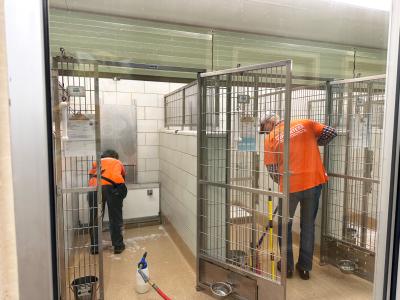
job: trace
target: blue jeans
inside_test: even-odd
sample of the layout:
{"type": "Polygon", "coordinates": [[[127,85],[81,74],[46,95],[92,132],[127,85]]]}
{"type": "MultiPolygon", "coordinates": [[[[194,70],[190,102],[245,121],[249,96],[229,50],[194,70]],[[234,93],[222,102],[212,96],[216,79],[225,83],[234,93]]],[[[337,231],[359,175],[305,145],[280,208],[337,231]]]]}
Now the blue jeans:
{"type": "MultiPolygon", "coordinates": [[[[287,234],[287,270],[294,270],[294,265],[292,241],[292,221],[299,202],[300,204],[300,246],[298,264],[302,270],[311,271],[313,258],[314,246],[315,222],[318,210],[320,194],[322,189],[322,184],[313,188],[298,192],[291,193],[289,199],[289,213],[290,219],[288,223],[287,234]]],[[[282,217],[279,217],[278,224],[278,233],[280,237],[282,236],[282,217]]],[[[279,203],[279,216],[282,216],[282,203],[280,198],[279,203]]],[[[279,244],[281,247],[281,238],[279,238],[279,244]]]]}

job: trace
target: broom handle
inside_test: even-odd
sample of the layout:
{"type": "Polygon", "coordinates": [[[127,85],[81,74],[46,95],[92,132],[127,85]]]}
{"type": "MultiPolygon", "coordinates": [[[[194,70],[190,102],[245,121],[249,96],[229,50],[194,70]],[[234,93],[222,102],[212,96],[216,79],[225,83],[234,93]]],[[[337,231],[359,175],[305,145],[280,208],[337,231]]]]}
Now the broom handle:
{"type": "Polygon", "coordinates": [[[272,197],[270,195],[268,201],[269,221],[269,250],[271,258],[271,271],[272,279],[275,280],[275,265],[274,261],[273,244],[273,205],[272,197]]]}

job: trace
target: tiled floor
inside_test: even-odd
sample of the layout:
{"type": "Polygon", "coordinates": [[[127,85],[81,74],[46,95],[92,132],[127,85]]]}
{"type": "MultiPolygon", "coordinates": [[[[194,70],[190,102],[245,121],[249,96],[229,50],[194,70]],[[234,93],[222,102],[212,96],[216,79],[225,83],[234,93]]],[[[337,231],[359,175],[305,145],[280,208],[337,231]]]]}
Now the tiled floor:
{"type": "MultiPolygon", "coordinates": [[[[293,278],[289,279],[287,282],[287,299],[290,300],[367,300],[372,299],[373,285],[367,281],[353,275],[348,275],[344,274],[338,269],[330,265],[319,266],[318,262],[314,262],[313,266],[313,270],[310,274],[311,278],[309,281],[304,281],[295,273],[293,278]]],[[[294,246],[294,253],[298,253],[297,249],[294,246]]]]}
{"type": "MultiPolygon", "coordinates": [[[[213,299],[207,295],[195,291],[195,274],[162,226],[147,227],[125,230],[125,242],[128,248],[120,255],[113,255],[106,233],[105,240],[106,247],[104,255],[105,291],[106,299],[131,300],[139,299],[154,300],[162,299],[152,290],[146,294],[138,295],[135,291],[135,285],[136,279],[135,270],[137,263],[144,252],[148,251],[148,257],[150,276],[168,296],[175,300],[213,299]]],[[[303,281],[295,274],[294,278],[288,280],[287,300],[320,300],[324,299],[331,300],[363,300],[372,299],[372,285],[364,280],[351,275],[345,275],[332,266],[321,267],[316,263],[311,274],[312,278],[308,281],[303,281]]]]}
{"type": "MultiPolygon", "coordinates": [[[[135,292],[136,278],[136,266],[142,255],[146,250],[148,253],[148,260],[150,276],[153,281],[170,297],[175,300],[206,300],[212,298],[202,293],[196,292],[195,287],[195,274],[189,265],[185,260],[162,226],[146,227],[126,230],[124,236],[125,241],[127,248],[121,255],[114,255],[108,245],[104,251],[105,298],[105,299],[128,300],[142,299],[151,300],[159,300],[161,299],[153,289],[147,293],[139,295],[135,292]]],[[[109,245],[107,241],[105,243],[109,245]]]]}

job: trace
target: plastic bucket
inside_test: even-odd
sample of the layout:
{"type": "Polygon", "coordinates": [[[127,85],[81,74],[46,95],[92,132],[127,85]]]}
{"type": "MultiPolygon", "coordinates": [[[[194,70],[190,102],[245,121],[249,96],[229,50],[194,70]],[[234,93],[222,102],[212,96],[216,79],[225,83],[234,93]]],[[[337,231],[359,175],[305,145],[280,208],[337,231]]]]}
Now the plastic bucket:
{"type": "Polygon", "coordinates": [[[71,285],[73,289],[75,300],[97,300],[97,288],[98,278],[95,276],[84,276],[86,277],[81,277],[73,280],[71,284],[71,285]]]}

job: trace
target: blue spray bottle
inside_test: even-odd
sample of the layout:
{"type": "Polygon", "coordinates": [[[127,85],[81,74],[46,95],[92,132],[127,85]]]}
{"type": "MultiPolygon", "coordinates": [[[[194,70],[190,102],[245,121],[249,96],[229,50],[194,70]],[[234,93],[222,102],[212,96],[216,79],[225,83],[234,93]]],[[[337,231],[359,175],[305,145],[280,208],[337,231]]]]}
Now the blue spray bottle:
{"type": "Polygon", "coordinates": [[[138,264],[136,272],[136,289],[137,293],[141,294],[145,293],[149,291],[150,287],[143,279],[141,275],[140,275],[138,271],[140,269],[148,278],[149,276],[149,271],[146,258],[147,256],[147,252],[145,252],[142,257],[139,263],[138,264]]]}

